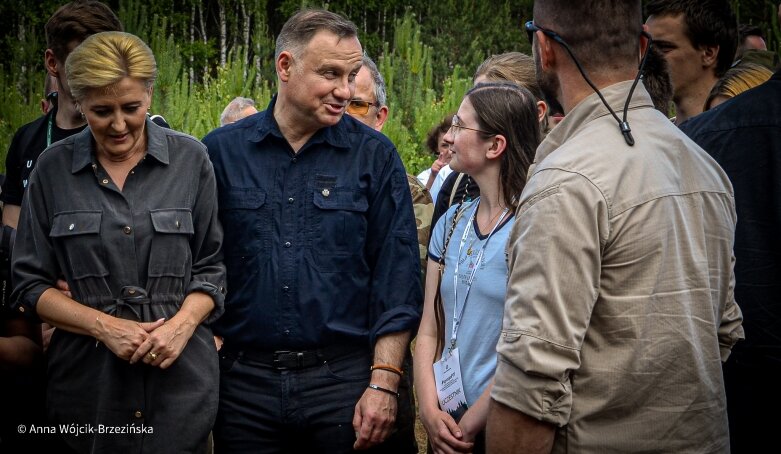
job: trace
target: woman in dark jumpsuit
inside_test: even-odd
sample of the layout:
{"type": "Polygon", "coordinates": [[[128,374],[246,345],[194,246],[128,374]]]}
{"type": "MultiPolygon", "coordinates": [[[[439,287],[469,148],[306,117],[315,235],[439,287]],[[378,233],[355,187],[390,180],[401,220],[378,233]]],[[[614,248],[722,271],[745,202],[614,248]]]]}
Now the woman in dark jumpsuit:
{"type": "Polygon", "coordinates": [[[214,174],[203,145],[192,137],[157,126],[147,119],[157,67],[151,51],[138,37],[117,31],[92,35],[70,54],[66,63],[67,82],[89,126],[83,132],[52,145],[41,156],[31,176],[23,204],[13,262],[16,311],[34,315],[56,327],[48,352],[47,412],[52,423],[75,452],[168,453],[203,452],[216,415],[218,392],[218,358],[209,324],[222,313],[225,275],[221,252],[222,231],[218,221],[214,174]],[[72,292],[72,299],[53,286],[63,276],[72,292]]]}

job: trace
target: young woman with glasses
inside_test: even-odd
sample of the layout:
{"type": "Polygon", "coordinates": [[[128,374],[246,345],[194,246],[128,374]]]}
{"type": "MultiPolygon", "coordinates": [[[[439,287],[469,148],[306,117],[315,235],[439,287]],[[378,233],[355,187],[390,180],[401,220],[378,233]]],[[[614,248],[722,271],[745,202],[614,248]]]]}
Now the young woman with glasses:
{"type": "Polygon", "coordinates": [[[508,271],[505,255],[506,242],[515,219],[514,212],[541,135],[535,98],[527,89],[508,83],[477,84],[467,93],[444,138],[453,154],[451,168],[467,174],[481,187],[481,196],[473,201],[463,202],[450,208],[434,227],[430,244],[424,310],[418,334],[414,359],[414,371],[421,418],[434,452],[483,451],[482,435],[486,421],[490,389],[496,364],[495,347],[501,328],[506,282],[508,271]]]}

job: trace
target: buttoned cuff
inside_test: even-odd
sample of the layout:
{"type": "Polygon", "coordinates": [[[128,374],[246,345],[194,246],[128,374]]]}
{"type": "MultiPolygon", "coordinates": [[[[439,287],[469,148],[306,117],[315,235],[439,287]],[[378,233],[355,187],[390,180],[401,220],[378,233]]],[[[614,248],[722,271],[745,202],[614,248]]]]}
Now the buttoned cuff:
{"type": "Polygon", "coordinates": [[[11,302],[10,306],[14,313],[21,315],[28,319],[37,323],[41,323],[42,321],[37,314],[37,304],[40,298],[45,291],[53,287],[50,285],[44,284],[40,284],[33,287],[27,291],[16,300],[11,302]]]}
{"type": "Polygon", "coordinates": [[[214,307],[209,315],[203,323],[206,324],[210,324],[217,320],[224,312],[224,303],[226,290],[224,285],[217,286],[209,282],[194,280],[192,280],[185,291],[186,296],[194,292],[201,292],[209,295],[213,299],[214,307]]]}

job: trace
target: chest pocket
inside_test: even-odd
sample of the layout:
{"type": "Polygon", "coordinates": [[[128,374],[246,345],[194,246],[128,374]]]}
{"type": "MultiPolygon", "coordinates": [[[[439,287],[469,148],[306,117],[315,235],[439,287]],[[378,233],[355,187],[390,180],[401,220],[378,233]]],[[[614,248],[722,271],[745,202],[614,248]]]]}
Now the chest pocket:
{"type": "MultiPolygon", "coordinates": [[[[108,267],[106,261],[105,248],[100,237],[102,215],[102,211],[73,211],[54,214],[50,236],[53,240],[56,248],[64,254],[64,262],[67,263],[74,279],[81,279],[89,277],[99,277],[108,275],[108,267]]],[[[65,274],[68,270],[62,270],[65,274]]]]}
{"type": "Polygon", "coordinates": [[[314,228],[312,232],[312,241],[313,251],[320,255],[356,255],[362,252],[366,237],[368,224],[366,214],[369,205],[366,195],[361,191],[343,188],[315,188],[313,195],[313,218],[311,224],[314,228]]]}
{"type": "Polygon", "coordinates": [[[269,250],[271,223],[271,215],[265,192],[256,188],[233,188],[221,192],[219,201],[220,219],[225,229],[224,250],[226,258],[241,256],[261,258],[261,254],[265,255],[262,261],[270,257],[269,250]]]}
{"type": "Polygon", "coordinates": [[[162,209],[150,211],[154,235],[151,244],[150,258],[148,272],[150,277],[170,276],[175,277],[184,277],[186,269],[192,265],[192,253],[190,247],[190,240],[194,232],[191,210],[184,209],[162,209]]]}

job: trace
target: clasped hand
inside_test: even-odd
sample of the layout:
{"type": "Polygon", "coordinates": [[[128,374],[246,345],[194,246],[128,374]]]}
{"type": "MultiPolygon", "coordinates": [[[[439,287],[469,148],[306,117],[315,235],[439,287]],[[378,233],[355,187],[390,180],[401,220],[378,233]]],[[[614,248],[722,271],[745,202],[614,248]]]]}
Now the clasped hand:
{"type": "Polygon", "coordinates": [[[175,317],[168,320],[162,318],[153,322],[137,322],[118,318],[106,315],[101,315],[96,319],[97,329],[102,335],[98,337],[115,355],[133,364],[141,361],[149,365],[165,369],[175,362],[183,350],[192,335],[193,330],[188,328],[175,317]]]}

